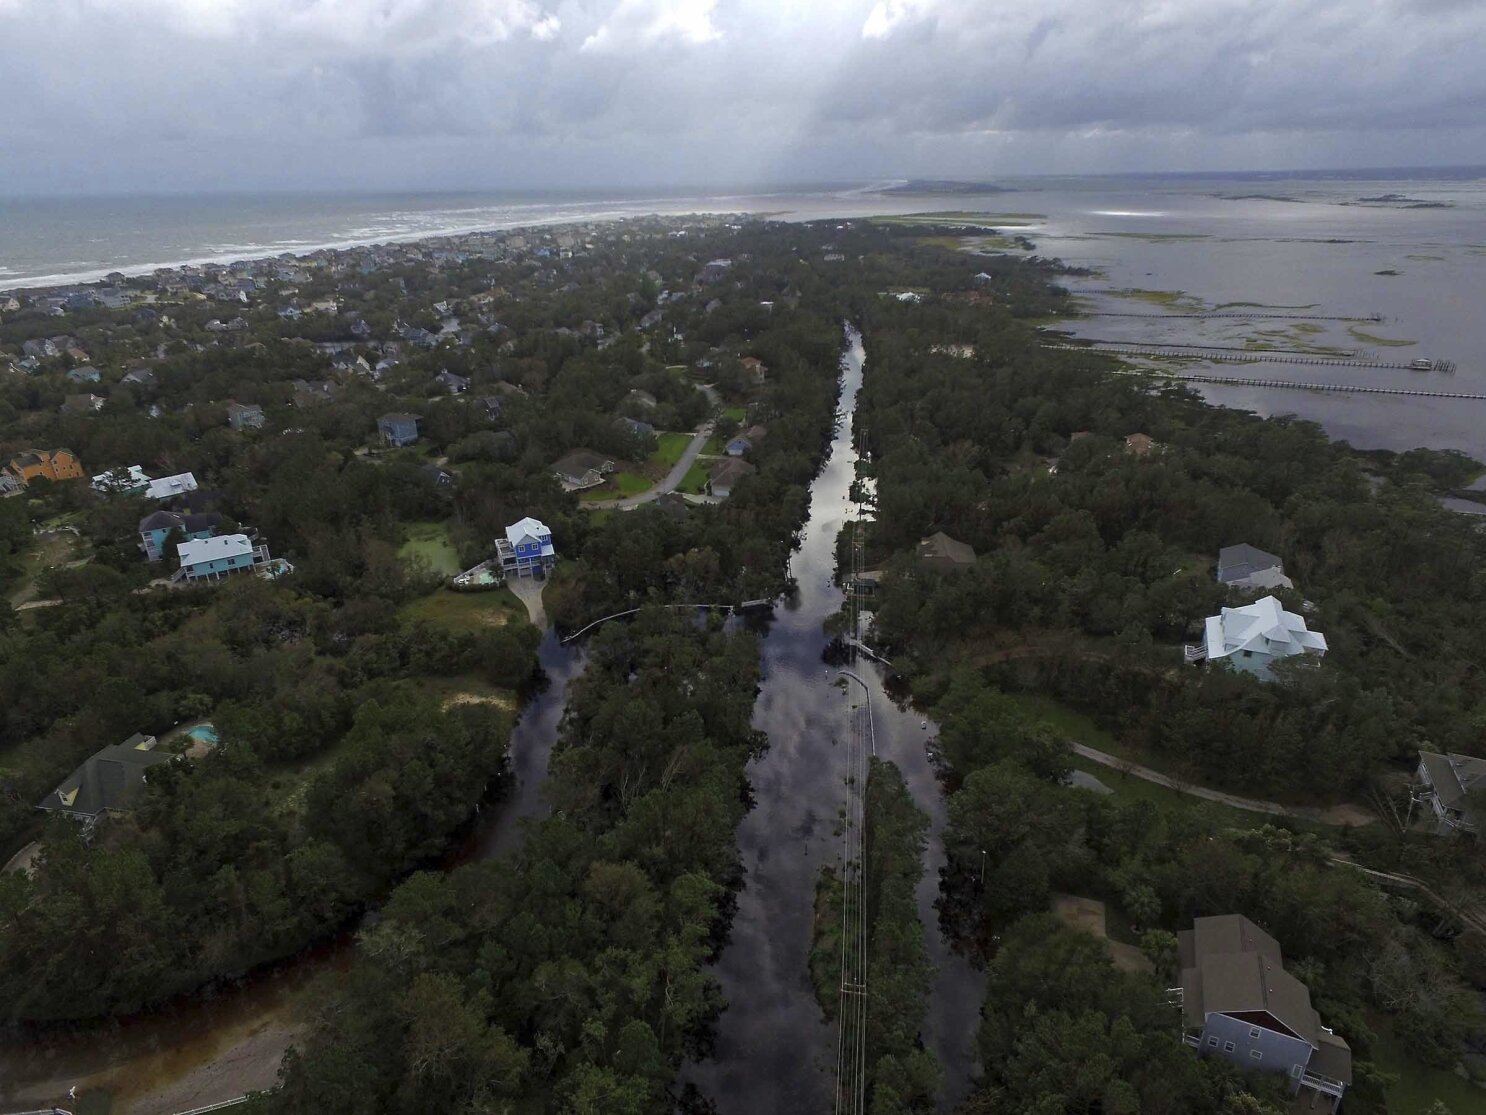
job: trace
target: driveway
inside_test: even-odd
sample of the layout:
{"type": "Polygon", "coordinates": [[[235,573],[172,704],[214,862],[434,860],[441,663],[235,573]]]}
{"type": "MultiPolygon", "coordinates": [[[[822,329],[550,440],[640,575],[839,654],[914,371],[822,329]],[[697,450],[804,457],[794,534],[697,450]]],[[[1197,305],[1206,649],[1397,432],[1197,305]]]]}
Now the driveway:
{"type": "Polygon", "coordinates": [[[713,432],[715,424],[713,420],[709,420],[698,431],[666,477],[655,486],[636,496],[610,500],[580,502],[580,506],[587,510],[630,510],[655,500],[664,495],[675,491],[699,456],[713,432]]]}

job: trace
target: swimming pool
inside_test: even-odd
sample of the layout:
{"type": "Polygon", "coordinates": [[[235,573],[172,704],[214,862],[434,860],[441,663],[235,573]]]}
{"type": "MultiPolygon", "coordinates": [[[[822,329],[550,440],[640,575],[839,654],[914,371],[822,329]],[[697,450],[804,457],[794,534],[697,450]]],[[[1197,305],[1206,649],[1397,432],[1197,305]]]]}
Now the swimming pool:
{"type": "Polygon", "coordinates": [[[220,741],[214,725],[207,723],[191,728],[187,733],[189,738],[214,746],[220,741]]]}

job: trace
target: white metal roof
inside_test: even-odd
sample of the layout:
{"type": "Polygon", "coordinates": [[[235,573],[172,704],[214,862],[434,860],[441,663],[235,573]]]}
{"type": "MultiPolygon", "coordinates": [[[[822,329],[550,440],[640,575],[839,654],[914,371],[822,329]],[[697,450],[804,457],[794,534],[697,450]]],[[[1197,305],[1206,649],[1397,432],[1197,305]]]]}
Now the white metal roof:
{"type": "Polygon", "coordinates": [[[1304,652],[1325,653],[1328,648],[1324,634],[1308,630],[1305,620],[1301,616],[1284,610],[1276,597],[1266,596],[1251,604],[1237,608],[1223,608],[1221,614],[1206,619],[1207,658],[1213,659],[1223,658],[1245,650],[1277,657],[1283,657],[1304,652]]]}
{"type": "Polygon", "coordinates": [[[151,481],[146,491],[147,497],[155,499],[163,499],[197,490],[198,485],[193,473],[187,472],[151,481]]]}
{"type": "Polygon", "coordinates": [[[242,533],[182,542],[177,547],[180,563],[184,567],[189,567],[206,562],[252,554],[253,546],[248,537],[242,533]]]}
{"type": "Polygon", "coordinates": [[[527,537],[538,540],[550,537],[551,532],[545,524],[531,517],[526,517],[516,523],[506,527],[506,537],[512,546],[517,545],[527,537]]]}

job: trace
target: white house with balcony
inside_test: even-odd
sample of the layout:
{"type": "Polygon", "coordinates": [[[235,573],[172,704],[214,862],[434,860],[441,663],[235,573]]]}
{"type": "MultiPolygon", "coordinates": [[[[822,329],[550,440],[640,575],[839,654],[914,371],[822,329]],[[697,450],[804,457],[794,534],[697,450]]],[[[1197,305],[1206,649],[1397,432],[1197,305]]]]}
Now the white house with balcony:
{"type": "Polygon", "coordinates": [[[1186,648],[1186,659],[1190,664],[1204,660],[1226,662],[1234,668],[1266,680],[1273,677],[1271,667],[1276,660],[1301,655],[1319,658],[1329,649],[1323,633],[1309,630],[1304,618],[1283,608],[1275,596],[1266,596],[1251,604],[1236,608],[1222,608],[1220,615],[1206,618],[1204,643],[1186,648]]]}

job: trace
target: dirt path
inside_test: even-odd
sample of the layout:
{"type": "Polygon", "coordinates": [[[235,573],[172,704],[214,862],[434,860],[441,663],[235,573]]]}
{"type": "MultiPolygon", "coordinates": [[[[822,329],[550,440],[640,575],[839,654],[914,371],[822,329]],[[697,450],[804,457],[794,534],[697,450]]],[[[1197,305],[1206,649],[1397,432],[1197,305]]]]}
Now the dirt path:
{"type": "Polygon", "coordinates": [[[506,581],[507,587],[526,607],[530,622],[540,631],[545,631],[549,627],[542,599],[542,594],[546,582],[532,577],[509,577],[506,581]]]}
{"type": "Polygon", "coordinates": [[[1070,740],[1070,746],[1075,754],[1099,764],[1190,796],[1247,811],[1288,817],[1337,826],[1355,826],[1372,823],[1375,818],[1370,812],[1357,805],[1343,804],[1325,808],[1286,806],[1276,802],[1249,798],[1201,787],[1141,765],[1070,740]]]}

